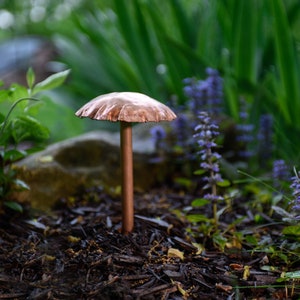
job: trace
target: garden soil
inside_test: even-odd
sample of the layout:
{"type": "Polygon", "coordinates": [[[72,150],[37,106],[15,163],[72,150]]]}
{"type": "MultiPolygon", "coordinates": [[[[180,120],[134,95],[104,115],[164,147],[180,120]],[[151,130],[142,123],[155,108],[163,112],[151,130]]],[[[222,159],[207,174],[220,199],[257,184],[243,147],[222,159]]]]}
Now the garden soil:
{"type": "MultiPolygon", "coordinates": [[[[171,299],[300,299],[299,282],[278,282],[284,267],[268,253],[252,251],[248,245],[232,239],[221,247],[215,244],[203,222],[189,223],[184,216],[191,208],[192,197],[182,192],[160,189],[135,195],[135,227],[132,233],[124,235],[120,232],[121,222],[121,207],[120,198],[108,195],[100,189],[94,189],[59,201],[50,213],[38,212],[26,207],[22,215],[6,209],[1,216],[0,237],[0,299],[171,299]],[[275,266],[273,270],[266,266],[275,266]]],[[[247,230],[250,234],[271,236],[275,239],[281,238],[279,225],[257,226],[240,203],[232,203],[231,211],[224,212],[224,217],[220,218],[219,228],[223,235],[234,236],[231,231],[247,230]],[[231,223],[243,214],[248,217],[237,228],[231,223]]]]}

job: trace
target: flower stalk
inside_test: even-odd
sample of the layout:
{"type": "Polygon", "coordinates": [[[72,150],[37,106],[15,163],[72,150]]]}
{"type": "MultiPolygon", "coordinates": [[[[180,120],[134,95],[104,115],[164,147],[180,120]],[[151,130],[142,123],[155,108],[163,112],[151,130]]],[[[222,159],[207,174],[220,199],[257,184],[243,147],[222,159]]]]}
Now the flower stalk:
{"type": "Polygon", "coordinates": [[[219,134],[218,125],[212,123],[210,118],[207,112],[200,112],[198,116],[199,124],[195,128],[195,132],[194,136],[200,149],[197,153],[201,159],[200,168],[205,171],[209,174],[203,178],[207,184],[202,188],[206,189],[210,189],[210,193],[205,194],[204,198],[211,201],[213,210],[213,218],[216,225],[218,224],[217,204],[219,200],[223,200],[223,197],[218,195],[217,190],[217,184],[223,181],[220,173],[219,162],[221,155],[214,150],[217,146],[215,139],[219,134]]]}

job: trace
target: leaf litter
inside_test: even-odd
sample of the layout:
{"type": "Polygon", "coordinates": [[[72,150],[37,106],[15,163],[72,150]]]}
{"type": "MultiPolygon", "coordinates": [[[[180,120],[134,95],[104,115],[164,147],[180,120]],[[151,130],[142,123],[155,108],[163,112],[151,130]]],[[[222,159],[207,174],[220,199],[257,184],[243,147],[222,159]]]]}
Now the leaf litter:
{"type": "Polygon", "coordinates": [[[253,245],[247,241],[253,241],[255,236],[263,237],[260,241],[266,244],[281,240],[280,225],[266,223],[266,226],[256,226],[250,218],[242,218],[239,228],[230,226],[232,220],[237,220],[243,212],[247,217],[247,212],[242,210],[242,206],[232,209],[219,223],[229,231],[239,231],[250,237],[246,242],[241,242],[233,238],[225,243],[222,249],[212,242],[212,238],[203,233],[200,225],[189,221],[181,213],[190,205],[191,199],[187,194],[179,195],[171,191],[162,189],[145,194],[136,194],[135,221],[134,231],[127,235],[121,234],[121,200],[106,194],[101,190],[92,191],[93,197],[89,197],[87,192],[68,199],[61,199],[50,214],[42,214],[28,210],[21,215],[8,210],[1,218],[0,237],[0,299],[158,299],[299,299],[300,292],[299,273],[300,265],[296,258],[291,270],[287,270],[287,263],[271,251],[272,247],[265,247],[266,251],[255,251],[253,245]]]}

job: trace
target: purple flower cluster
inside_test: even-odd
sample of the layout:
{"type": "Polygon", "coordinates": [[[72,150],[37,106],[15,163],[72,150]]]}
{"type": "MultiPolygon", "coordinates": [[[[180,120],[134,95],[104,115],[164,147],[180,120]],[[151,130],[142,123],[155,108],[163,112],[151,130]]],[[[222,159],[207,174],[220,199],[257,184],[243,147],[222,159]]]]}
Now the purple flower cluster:
{"type": "Polygon", "coordinates": [[[153,163],[160,163],[164,161],[165,159],[165,155],[164,153],[167,148],[166,142],[165,141],[167,134],[165,130],[162,126],[158,125],[155,126],[150,129],[150,131],[151,137],[154,144],[155,149],[156,153],[156,156],[150,159],[150,162],[153,163]]]}
{"type": "Polygon", "coordinates": [[[150,133],[155,146],[156,151],[160,151],[161,150],[165,147],[164,140],[166,137],[166,133],[165,129],[161,126],[160,125],[156,125],[150,129],[150,133]]]}
{"type": "Polygon", "coordinates": [[[220,174],[219,164],[218,162],[221,157],[220,154],[213,150],[217,147],[215,140],[219,133],[218,129],[218,125],[212,123],[210,118],[207,112],[200,112],[198,116],[199,124],[195,128],[195,132],[194,137],[200,149],[198,154],[202,162],[200,164],[201,169],[207,171],[209,175],[203,178],[207,183],[204,188],[211,188],[211,193],[204,196],[204,198],[215,201],[222,200],[223,198],[217,195],[216,187],[217,183],[223,181],[223,180],[220,174]]]}
{"type": "Polygon", "coordinates": [[[272,155],[273,147],[273,119],[271,115],[269,114],[265,114],[260,117],[260,123],[258,135],[259,146],[258,153],[262,166],[266,166],[267,162],[271,159],[272,155]]]}
{"type": "Polygon", "coordinates": [[[211,68],[206,69],[207,78],[204,80],[197,80],[193,78],[186,78],[184,81],[185,86],[184,89],[185,94],[190,100],[190,107],[192,111],[197,115],[200,111],[204,110],[212,114],[219,114],[221,111],[221,106],[223,98],[223,80],[220,76],[218,71],[211,68]]]}
{"type": "Polygon", "coordinates": [[[176,137],[176,145],[182,148],[188,146],[188,142],[191,132],[190,127],[190,123],[186,114],[181,113],[177,113],[177,118],[173,121],[171,125],[174,132],[174,134],[176,137]]]}
{"type": "MultiPolygon", "coordinates": [[[[292,204],[292,210],[297,211],[295,212],[300,212],[300,177],[299,179],[300,173],[298,172],[297,171],[296,176],[292,177],[292,183],[290,186],[293,191],[294,200],[293,200],[291,204],[292,204]]],[[[300,215],[298,215],[297,217],[296,215],[296,220],[300,220],[300,215]]]]}
{"type": "Polygon", "coordinates": [[[273,163],[272,175],[274,184],[274,187],[278,189],[279,187],[280,189],[281,182],[287,182],[289,178],[289,174],[288,167],[285,161],[281,159],[279,160],[275,160],[273,163]]]}
{"type": "Polygon", "coordinates": [[[247,111],[247,107],[246,103],[242,99],[241,104],[240,112],[239,114],[240,118],[240,122],[237,126],[237,138],[236,136],[237,142],[242,145],[241,146],[242,150],[239,150],[238,154],[241,158],[246,159],[247,159],[252,156],[253,152],[248,149],[250,144],[254,139],[253,135],[254,125],[248,123],[248,119],[249,115],[247,111]]]}

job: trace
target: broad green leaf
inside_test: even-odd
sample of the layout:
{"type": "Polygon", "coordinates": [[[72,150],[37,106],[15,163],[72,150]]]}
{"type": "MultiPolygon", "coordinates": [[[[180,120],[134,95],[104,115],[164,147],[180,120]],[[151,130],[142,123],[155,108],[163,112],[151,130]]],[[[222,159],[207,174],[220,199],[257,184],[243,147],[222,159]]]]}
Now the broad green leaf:
{"type": "Polygon", "coordinates": [[[289,272],[285,272],[282,274],[282,278],[289,279],[300,279],[300,272],[298,269],[297,271],[289,272]]]}
{"type": "Polygon", "coordinates": [[[8,91],[6,90],[0,90],[0,103],[1,103],[8,100],[8,91]]]}
{"type": "Polygon", "coordinates": [[[10,150],[6,150],[4,153],[4,161],[9,161],[13,162],[23,158],[27,155],[26,151],[16,149],[12,149],[10,150]]]}
{"type": "Polygon", "coordinates": [[[61,72],[53,74],[41,82],[37,83],[34,87],[32,93],[32,95],[34,95],[42,91],[53,89],[61,85],[66,79],[70,72],[70,70],[66,70],[61,72]]]}
{"type": "Polygon", "coordinates": [[[194,207],[201,207],[207,205],[209,202],[210,204],[210,201],[206,199],[202,198],[197,198],[199,199],[194,199],[191,204],[194,207]]]}
{"type": "Polygon", "coordinates": [[[15,141],[18,143],[25,140],[28,140],[43,141],[49,138],[49,132],[48,128],[47,128],[38,121],[32,117],[28,116],[24,115],[26,116],[19,116],[15,118],[12,122],[12,135],[15,141]]]}
{"type": "Polygon", "coordinates": [[[285,227],[282,232],[283,234],[287,235],[291,235],[300,236],[300,223],[299,225],[289,226],[285,227]]]}
{"type": "MultiPolygon", "coordinates": [[[[29,96],[28,91],[28,90],[26,87],[19,84],[13,83],[10,87],[8,91],[8,100],[11,102],[15,102],[21,99],[25,98],[29,96]]],[[[23,100],[18,106],[18,107],[22,108],[27,105],[26,104],[23,100]]]]}
{"type": "Polygon", "coordinates": [[[219,182],[217,182],[217,186],[222,187],[229,187],[230,185],[230,181],[228,180],[223,180],[219,182]]]}
{"type": "Polygon", "coordinates": [[[211,220],[204,215],[198,214],[190,214],[186,216],[187,220],[194,223],[203,222],[209,222],[207,221],[211,220]]]}
{"type": "Polygon", "coordinates": [[[193,172],[195,173],[193,174],[198,175],[203,175],[206,171],[207,173],[207,171],[203,169],[199,169],[193,172]]]}

